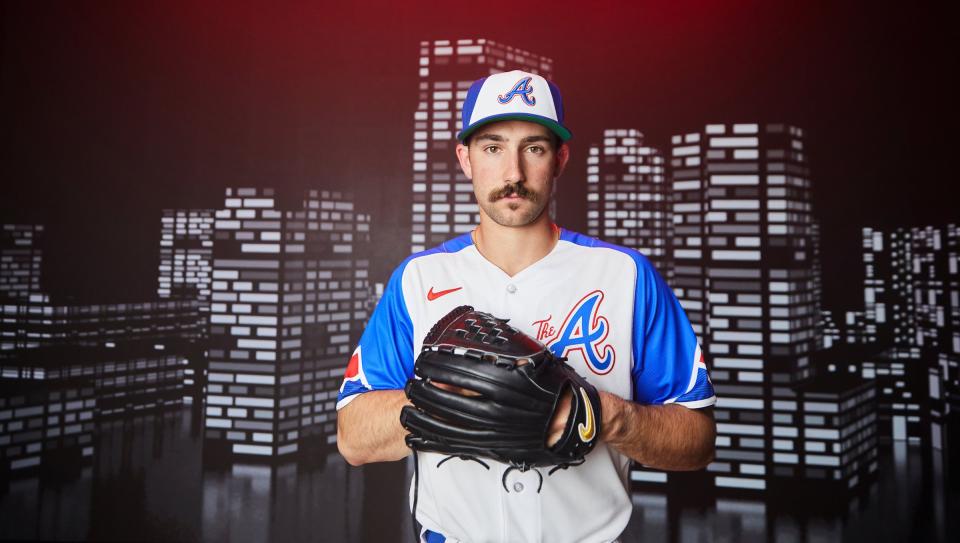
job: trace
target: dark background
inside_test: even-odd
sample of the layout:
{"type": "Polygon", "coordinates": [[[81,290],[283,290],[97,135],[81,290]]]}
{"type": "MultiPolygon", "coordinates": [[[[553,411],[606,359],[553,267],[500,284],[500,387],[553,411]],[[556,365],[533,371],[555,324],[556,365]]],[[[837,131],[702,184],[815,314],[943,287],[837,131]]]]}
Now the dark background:
{"type": "Polygon", "coordinates": [[[542,2],[499,0],[492,2],[353,3],[137,2],[5,2],[0,5],[0,117],[2,121],[0,221],[46,224],[43,287],[59,302],[142,301],[155,297],[161,208],[220,208],[226,186],[272,186],[294,201],[305,188],[345,189],[355,193],[360,207],[374,213],[374,238],[384,257],[373,266],[378,281],[409,251],[413,114],[416,104],[419,41],[483,37],[554,58],[556,80],[564,92],[574,157],[559,190],[559,223],[584,231],[585,155],[604,128],[633,127],[645,132],[647,143],[669,151],[669,137],[714,122],[789,122],[805,129],[814,185],[814,211],[823,227],[824,306],[840,310],[861,307],[860,227],[941,224],[959,219],[954,198],[957,88],[948,75],[957,70],[955,15],[943,4],[725,2],[542,2]]]}

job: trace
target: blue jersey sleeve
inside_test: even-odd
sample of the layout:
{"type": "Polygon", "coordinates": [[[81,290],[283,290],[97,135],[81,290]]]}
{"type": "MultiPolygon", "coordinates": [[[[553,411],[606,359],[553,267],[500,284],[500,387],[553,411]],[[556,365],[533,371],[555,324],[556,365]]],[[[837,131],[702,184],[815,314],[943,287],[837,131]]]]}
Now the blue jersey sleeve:
{"type": "Polygon", "coordinates": [[[405,302],[402,289],[402,278],[406,261],[392,275],[372,315],[348,364],[338,397],[337,408],[343,407],[359,394],[374,390],[403,389],[406,382],[413,374],[414,363],[412,333],[412,323],[405,302]]]}
{"type": "Polygon", "coordinates": [[[708,407],[716,402],[714,390],[709,378],[699,343],[687,316],[673,292],[646,258],[638,253],[635,259],[637,266],[637,278],[634,317],[634,359],[633,374],[635,401],[647,404],[677,403],[690,408],[708,407]]]}

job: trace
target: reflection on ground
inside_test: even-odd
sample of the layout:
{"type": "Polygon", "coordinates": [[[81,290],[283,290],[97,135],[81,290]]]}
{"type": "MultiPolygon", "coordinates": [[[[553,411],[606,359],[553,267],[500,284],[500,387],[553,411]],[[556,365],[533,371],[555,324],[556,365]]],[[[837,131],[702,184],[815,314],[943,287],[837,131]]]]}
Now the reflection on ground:
{"type": "MultiPolygon", "coordinates": [[[[334,451],[323,451],[310,460],[275,466],[240,464],[216,466],[203,460],[198,414],[189,409],[100,425],[94,464],[77,469],[68,466],[5,482],[0,489],[0,539],[62,539],[239,542],[320,541],[408,541],[412,539],[406,499],[407,466],[403,462],[352,468],[334,451]]],[[[957,489],[945,487],[942,462],[916,449],[900,445],[881,456],[881,477],[841,512],[826,512],[803,499],[779,500],[777,504],[748,499],[719,498],[699,501],[682,496],[637,492],[633,497],[635,512],[622,542],[693,541],[947,541],[946,533],[956,533],[960,511],[957,489]]]]}

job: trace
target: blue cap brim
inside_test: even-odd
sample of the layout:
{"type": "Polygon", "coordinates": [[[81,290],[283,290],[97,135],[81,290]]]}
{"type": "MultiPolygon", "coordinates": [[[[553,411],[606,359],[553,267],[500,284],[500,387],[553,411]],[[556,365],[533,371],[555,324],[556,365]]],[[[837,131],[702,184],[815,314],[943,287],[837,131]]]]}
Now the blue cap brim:
{"type": "Polygon", "coordinates": [[[557,122],[551,119],[542,116],[518,113],[509,113],[505,114],[497,115],[487,117],[461,131],[457,136],[458,141],[462,142],[478,129],[485,125],[495,122],[509,120],[519,120],[536,123],[546,127],[559,137],[565,142],[572,138],[572,133],[557,122]]]}

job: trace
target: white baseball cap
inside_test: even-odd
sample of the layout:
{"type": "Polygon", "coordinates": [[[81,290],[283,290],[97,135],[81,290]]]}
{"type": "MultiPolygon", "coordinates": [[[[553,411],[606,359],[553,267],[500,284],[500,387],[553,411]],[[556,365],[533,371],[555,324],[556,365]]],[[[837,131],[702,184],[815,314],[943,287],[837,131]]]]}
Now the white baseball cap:
{"type": "Polygon", "coordinates": [[[495,74],[475,81],[469,89],[462,108],[462,130],[456,137],[461,142],[481,126],[493,122],[505,120],[523,120],[537,123],[547,127],[565,142],[573,136],[563,124],[564,114],[561,96],[558,87],[541,76],[518,70],[508,72],[495,74]]]}

